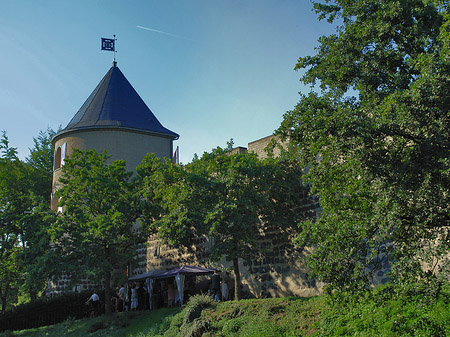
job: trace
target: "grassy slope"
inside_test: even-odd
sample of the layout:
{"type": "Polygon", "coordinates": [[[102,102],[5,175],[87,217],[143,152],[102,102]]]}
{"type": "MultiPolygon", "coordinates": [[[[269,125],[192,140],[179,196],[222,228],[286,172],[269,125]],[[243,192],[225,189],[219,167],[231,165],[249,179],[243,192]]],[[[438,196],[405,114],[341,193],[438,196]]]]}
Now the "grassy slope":
{"type": "Polygon", "coordinates": [[[66,322],[52,326],[17,332],[0,334],[0,337],[11,336],[46,336],[50,337],[71,336],[135,336],[142,337],[157,336],[161,337],[192,336],[238,336],[242,337],[261,336],[267,337],[300,336],[450,336],[450,291],[441,293],[438,299],[430,300],[419,295],[415,296],[402,297],[392,300],[390,296],[371,296],[361,298],[350,307],[345,308],[339,307],[330,308],[324,296],[306,299],[298,298],[290,298],[247,300],[216,303],[206,297],[195,297],[182,309],[162,309],[150,312],[125,313],[113,315],[111,322],[104,317],[66,322]],[[99,329],[94,332],[89,333],[96,327],[99,329]]]}
{"type": "Polygon", "coordinates": [[[127,336],[137,336],[142,331],[149,327],[153,326],[158,327],[166,317],[169,317],[180,310],[177,308],[166,308],[150,312],[148,311],[112,314],[111,320],[104,316],[91,319],[72,320],[68,320],[62,323],[38,328],[20,331],[0,333],[0,337],[13,336],[21,336],[34,337],[43,336],[54,337],[69,336],[73,337],[98,336],[116,336],[120,337],[127,336]]]}
{"type": "MultiPolygon", "coordinates": [[[[282,336],[279,332],[290,331],[286,336],[309,335],[315,331],[311,324],[319,320],[320,307],[323,306],[323,298],[308,299],[290,298],[282,298],[278,299],[249,300],[216,303],[200,312],[209,325],[209,331],[205,331],[206,335],[221,335],[222,331],[229,336],[282,336]],[[297,331],[302,334],[293,333],[297,331]]],[[[0,334],[1,337],[10,336],[28,336],[32,337],[43,336],[51,337],[70,336],[173,336],[179,335],[180,326],[188,308],[177,314],[181,310],[168,308],[149,312],[123,313],[114,315],[111,322],[104,317],[74,321],[70,320],[56,325],[11,333],[7,332],[0,334]],[[88,332],[96,327],[99,329],[94,332],[88,332]]]]}
{"type": "Polygon", "coordinates": [[[320,314],[325,302],[317,298],[310,298],[306,299],[298,298],[281,298],[275,299],[248,300],[239,302],[230,302],[217,306],[217,308],[206,311],[211,318],[211,332],[224,333],[228,336],[308,336],[313,334],[318,329],[313,326],[320,321],[320,314]]]}

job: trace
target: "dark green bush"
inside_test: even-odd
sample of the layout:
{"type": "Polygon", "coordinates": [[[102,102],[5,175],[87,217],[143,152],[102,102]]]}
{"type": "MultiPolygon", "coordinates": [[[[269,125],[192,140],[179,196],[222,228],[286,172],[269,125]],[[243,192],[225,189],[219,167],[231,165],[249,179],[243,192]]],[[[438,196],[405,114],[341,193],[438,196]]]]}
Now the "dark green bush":
{"type": "Polygon", "coordinates": [[[191,297],[188,303],[186,304],[185,313],[183,324],[185,325],[191,323],[196,319],[200,317],[202,310],[205,308],[211,307],[216,305],[216,302],[207,295],[196,295],[191,297]]]}
{"type": "Polygon", "coordinates": [[[184,312],[183,323],[180,328],[180,335],[184,337],[191,337],[202,336],[203,332],[207,331],[209,327],[209,319],[202,319],[201,315],[203,310],[203,309],[212,307],[216,305],[216,302],[207,295],[196,295],[191,297],[189,301],[186,305],[184,312]]]}
{"type": "MultiPolygon", "coordinates": [[[[92,293],[89,292],[83,292],[79,293],[68,293],[50,297],[43,297],[33,301],[17,306],[10,310],[4,312],[0,312],[0,331],[11,330],[17,330],[28,329],[62,322],[71,317],[75,319],[86,317],[89,313],[88,307],[85,303],[92,293]]],[[[101,300],[104,304],[104,294],[99,294],[101,300]]]]}
{"type": "Polygon", "coordinates": [[[450,308],[448,299],[449,293],[448,287],[444,287],[439,294],[433,293],[431,297],[428,290],[419,281],[408,287],[407,291],[399,292],[397,288],[389,285],[378,290],[368,293],[366,297],[359,297],[358,302],[344,308],[337,305],[324,317],[320,325],[320,336],[420,336],[450,336],[450,308]]]}

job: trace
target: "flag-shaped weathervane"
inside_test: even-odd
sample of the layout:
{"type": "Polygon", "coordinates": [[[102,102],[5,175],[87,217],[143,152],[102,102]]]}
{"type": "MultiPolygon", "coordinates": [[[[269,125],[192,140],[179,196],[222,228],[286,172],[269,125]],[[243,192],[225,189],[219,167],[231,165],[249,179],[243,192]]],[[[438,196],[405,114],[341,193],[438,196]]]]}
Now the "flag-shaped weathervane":
{"type": "Polygon", "coordinates": [[[101,50],[112,51],[114,52],[114,63],[116,62],[115,59],[115,55],[116,51],[115,47],[115,43],[116,39],[114,34],[113,37],[114,37],[113,39],[105,38],[101,38],[101,50]]]}
{"type": "Polygon", "coordinates": [[[101,50],[111,51],[115,51],[115,39],[101,38],[101,50]]]}

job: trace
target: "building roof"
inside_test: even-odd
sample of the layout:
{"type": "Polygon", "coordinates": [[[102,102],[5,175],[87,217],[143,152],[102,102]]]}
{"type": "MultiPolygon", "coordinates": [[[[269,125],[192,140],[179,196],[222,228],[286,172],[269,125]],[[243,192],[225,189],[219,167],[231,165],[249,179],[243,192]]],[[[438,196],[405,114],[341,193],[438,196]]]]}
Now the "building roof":
{"type": "Polygon", "coordinates": [[[174,139],[178,139],[179,135],[162,126],[155,116],[147,106],[120,70],[115,63],[106,74],[85,102],[66,127],[55,136],[54,139],[68,132],[85,130],[110,128],[128,129],[148,133],[155,134],[174,139]]]}

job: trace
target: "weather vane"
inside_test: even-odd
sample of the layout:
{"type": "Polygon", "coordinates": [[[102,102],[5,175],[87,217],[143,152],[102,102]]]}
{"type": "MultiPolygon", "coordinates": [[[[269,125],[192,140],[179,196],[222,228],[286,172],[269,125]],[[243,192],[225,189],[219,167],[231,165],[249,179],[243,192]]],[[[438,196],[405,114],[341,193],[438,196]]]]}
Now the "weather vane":
{"type": "Polygon", "coordinates": [[[101,50],[112,51],[114,52],[113,66],[116,66],[117,62],[116,61],[116,54],[115,41],[117,41],[116,36],[114,33],[113,38],[114,39],[105,38],[101,38],[101,50]]]}

